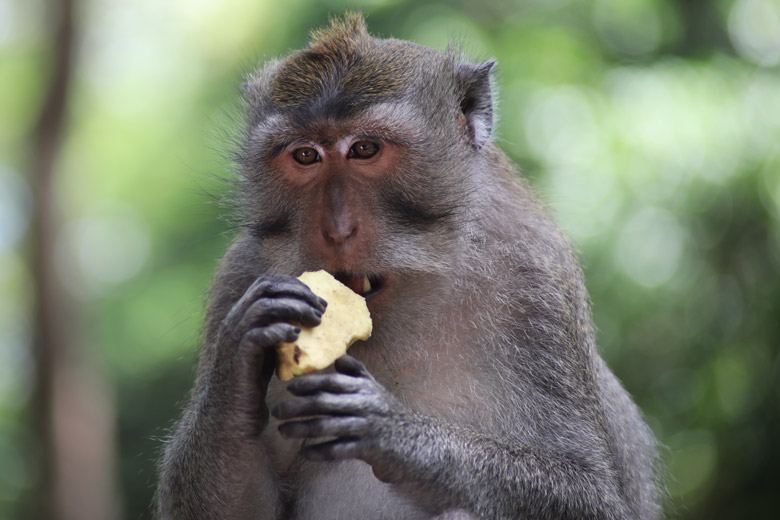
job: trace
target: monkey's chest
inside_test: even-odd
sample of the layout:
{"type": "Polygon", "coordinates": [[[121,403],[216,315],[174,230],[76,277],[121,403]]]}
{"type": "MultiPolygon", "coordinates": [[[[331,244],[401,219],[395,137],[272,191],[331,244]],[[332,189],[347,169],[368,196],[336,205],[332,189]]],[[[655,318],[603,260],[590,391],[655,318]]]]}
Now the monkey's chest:
{"type": "Polygon", "coordinates": [[[306,520],[310,519],[329,520],[358,518],[362,519],[415,520],[430,517],[392,490],[390,486],[376,479],[369,465],[361,461],[350,461],[317,463],[303,462],[295,477],[289,476],[290,482],[283,482],[283,486],[293,490],[289,520],[306,520]]]}

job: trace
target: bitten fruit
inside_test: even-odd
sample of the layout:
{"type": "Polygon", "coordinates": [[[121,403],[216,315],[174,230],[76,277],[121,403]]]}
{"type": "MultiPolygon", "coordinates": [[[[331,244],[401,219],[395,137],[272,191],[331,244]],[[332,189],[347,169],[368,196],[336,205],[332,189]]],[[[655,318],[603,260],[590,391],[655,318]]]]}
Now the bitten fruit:
{"type": "Polygon", "coordinates": [[[277,376],[285,382],[295,376],[315,371],[329,366],[337,359],[342,356],[355,341],[368,339],[372,331],[372,323],[365,299],[341,283],[324,270],[314,272],[306,272],[297,278],[308,286],[315,294],[326,300],[328,304],[319,325],[315,327],[301,327],[301,332],[296,342],[280,343],[277,347],[277,376]]]}

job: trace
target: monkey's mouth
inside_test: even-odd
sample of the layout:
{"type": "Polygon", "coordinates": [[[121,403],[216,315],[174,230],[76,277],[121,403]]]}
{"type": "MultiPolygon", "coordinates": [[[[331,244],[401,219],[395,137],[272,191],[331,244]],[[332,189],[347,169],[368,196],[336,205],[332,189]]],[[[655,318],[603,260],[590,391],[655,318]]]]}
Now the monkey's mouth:
{"type": "Polygon", "coordinates": [[[367,299],[379,293],[385,286],[385,281],[383,277],[375,274],[358,274],[343,272],[336,272],[333,276],[340,282],[361,296],[367,299]]]}

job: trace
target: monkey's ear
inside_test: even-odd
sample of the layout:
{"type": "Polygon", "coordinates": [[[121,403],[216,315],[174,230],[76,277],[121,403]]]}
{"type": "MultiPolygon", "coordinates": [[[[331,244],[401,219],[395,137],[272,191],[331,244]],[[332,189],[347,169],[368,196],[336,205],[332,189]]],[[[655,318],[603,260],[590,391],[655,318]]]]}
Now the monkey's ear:
{"type": "Polygon", "coordinates": [[[464,116],[466,121],[470,139],[476,148],[481,148],[490,138],[493,127],[493,101],[490,80],[490,71],[497,63],[492,59],[480,64],[463,63],[459,65],[457,75],[461,88],[461,96],[460,109],[464,116]]]}

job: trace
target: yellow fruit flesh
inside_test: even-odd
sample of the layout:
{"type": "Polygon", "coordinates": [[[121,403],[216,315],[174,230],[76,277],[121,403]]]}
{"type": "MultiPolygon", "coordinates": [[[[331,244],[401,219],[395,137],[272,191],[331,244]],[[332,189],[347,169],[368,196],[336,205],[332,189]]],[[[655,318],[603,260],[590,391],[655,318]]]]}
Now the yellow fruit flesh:
{"type": "Polygon", "coordinates": [[[342,356],[355,341],[368,339],[372,331],[372,323],[365,299],[338,281],[325,271],[306,272],[297,278],[304,283],[316,294],[328,302],[321,324],[315,327],[303,327],[297,341],[289,343],[280,343],[277,347],[278,360],[277,367],[277,376],[284,381],[290,380],[293,376],[312,372],[329,366],[337,359],[342,356]]]}

